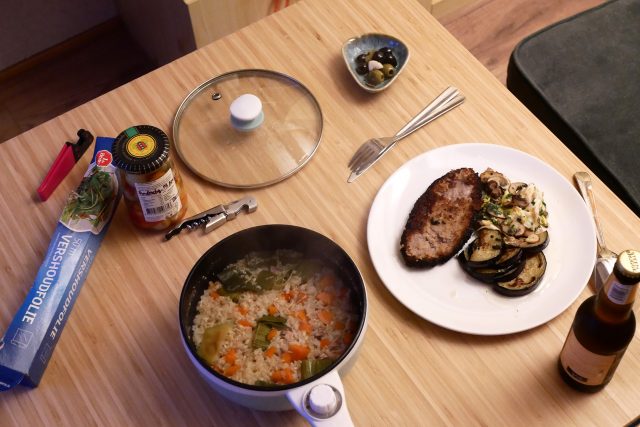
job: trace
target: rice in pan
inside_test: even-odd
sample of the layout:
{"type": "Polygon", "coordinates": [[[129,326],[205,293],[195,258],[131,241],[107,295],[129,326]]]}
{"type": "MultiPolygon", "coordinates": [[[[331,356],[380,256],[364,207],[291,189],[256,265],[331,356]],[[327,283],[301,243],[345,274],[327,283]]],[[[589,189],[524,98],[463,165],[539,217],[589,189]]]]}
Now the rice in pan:
{"type": "Polygon", "coordinates": [[[200,299],[192,328],[194,342],[200,357],[220,374],[239,382],[254,385],[265,386],[295,383],[325,369],[344,352],[353,339],[360,319],[349,290],[331,269],[316,260],[305,258],[299,253],[287,250],[268,253],[252,253],[225,268],[211,283],[200,299]]]}

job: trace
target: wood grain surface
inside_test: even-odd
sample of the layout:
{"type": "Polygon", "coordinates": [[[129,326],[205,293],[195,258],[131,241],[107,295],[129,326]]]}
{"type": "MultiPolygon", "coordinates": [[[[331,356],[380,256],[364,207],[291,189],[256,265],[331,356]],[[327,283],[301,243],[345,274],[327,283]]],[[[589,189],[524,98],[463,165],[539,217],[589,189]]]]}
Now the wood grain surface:
{"type": "MultiPolygon", "coordinates": [[[[356,425],[621,425],[638,415],[640,404],[640,345],[635,337],[611,384],[597,395],[583,395],[565,386],[556,370],[556,361],[578,304],[590,294],[588,286],[570,308],[543,326],[518,334],[492,337],[467,335],[445,330],[413,314],[392,297],[374,271],[366,246],[366,222],[371,203],[382,183],[407,160],[430,149],[450,144],[480,141],[517,148],[542,159],[570,181],[574,172],[586,168],[415,0],[326,1],[304,0],[12,139],[0,146],[0,232],[3,237],[0,246],[0,325],[6,328],[31,286],[68,193],[78,185],[90,159],[84,157],[46,203],[36,202],[34,192],[64,141],[71,138],[81,126],[97,135],[114,136],[132,124],[152,124],[169,132],[176,109],[184,97],[200,83],[228,71],[249,68],[271,69],[293,76],[307,86],[321,105],[324,117],[323,139],[313,159],[300,172],[274,186],[250,191],[260,203],[257,212],[241,216],[209,234],[190,233],[163,243],[162,235],[135,230],[121,203],[38,389],[19,388],[0,394],[1,425],[135,425],[298,426],[306,423],[296,412],[270,413],[251,411],[228,401],[207,386],[190,363],[180,343],[177,308],[182,284],[195,261],[215,242],[239,230],[256,225],[274,223],[296,224],[321,232],[345,248],[362,271],[369,292],[370,326],[355,365],[344,380],[350,411],[356,425]],[[378,95],[369,94],[355,86],[340,57],[341,44],[352,36],[373,31],[389,33],[405,41],[412,53],[409,64],[394,86],[378,95]],[[411,136],[353,184],[346,184],[348,159],[361,142],[373,136],[391,135],[449,84],[458,87],[468,98],[463,105],[411,136]]],[[[594,176],[594,188],[608,243],[614,251],[640,247],[640,220],[594,176]]],[[[201,180],[176,159],[190,197],[189,215],[249,193],[222,188],[201,180]]]]}

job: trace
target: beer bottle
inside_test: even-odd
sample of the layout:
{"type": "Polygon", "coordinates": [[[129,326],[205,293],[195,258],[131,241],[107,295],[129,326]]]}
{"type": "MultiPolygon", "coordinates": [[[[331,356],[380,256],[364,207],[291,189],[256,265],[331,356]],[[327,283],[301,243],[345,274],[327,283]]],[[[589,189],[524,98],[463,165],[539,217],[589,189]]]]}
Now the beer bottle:
{"type": "Polygon", "coordinates": [[[632,307],[640,278],[640,252],[633,250],[626,250],[619,255],[613,271],[599,292],[583,302],[578,309],[573,323],[559,357],[558,366],[562,378],[571,386],[581,391],[594,392],[601,390],[611,379],[628,345],[634,336],[636,324],[632,307]]]}

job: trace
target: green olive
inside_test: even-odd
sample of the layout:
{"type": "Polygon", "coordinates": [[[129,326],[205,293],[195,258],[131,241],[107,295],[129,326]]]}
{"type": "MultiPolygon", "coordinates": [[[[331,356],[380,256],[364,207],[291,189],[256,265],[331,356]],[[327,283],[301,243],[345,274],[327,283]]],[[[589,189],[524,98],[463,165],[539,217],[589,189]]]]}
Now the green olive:
{"type": "Polygon", "coordinates": [[[394,76],[396,72],[396,70],[394,66],[390,64],[383,64],[382,72],[383,72],[385,78],[390,78],[394,76]]]}
{"type": "Polygon", "coordinates": [[[371,52],[367,52],[365,56],[365,64],[368,64],[369,61],[371,61],[375,52],[376,51],[369,51],[371,52]]]}
{"type": "Polygon", "coordinates": [[[379,84],[383,82],[385,77],[383,72],[381,69],[377,69],[369,72],[366,77],[367,83],[374,86],[379,84]]]}

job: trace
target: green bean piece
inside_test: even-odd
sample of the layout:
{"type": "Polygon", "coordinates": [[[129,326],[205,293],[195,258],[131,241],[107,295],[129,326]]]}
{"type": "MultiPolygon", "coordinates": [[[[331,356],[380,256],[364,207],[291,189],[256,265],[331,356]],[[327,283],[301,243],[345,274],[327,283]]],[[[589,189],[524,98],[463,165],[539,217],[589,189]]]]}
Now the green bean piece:
{"type": "Polygon", "coordinates": [[[266,323],[258,322],[255,329],[254,336],[252,342],[252,348],[265,350],[268,348],[269,342],[267,336],[272,328],[266,323]]]}
{"type": "Polygon", "coordinates": [[[276,316],[266,315],[261,317],[257,320],[258,324],[263,323],[271,327],[278,329],[283,329],[286,327],[286,323],[287,319],[282,316],[276,316]]]}
{"type": "Polygon", "coordinates": [[[301,366],[301,378],[306,379],[311,377],[319,373],[331,365],[335,361],[330,358],[324,358],[322,359],[306,359],[302,361],[301,366]]]}

